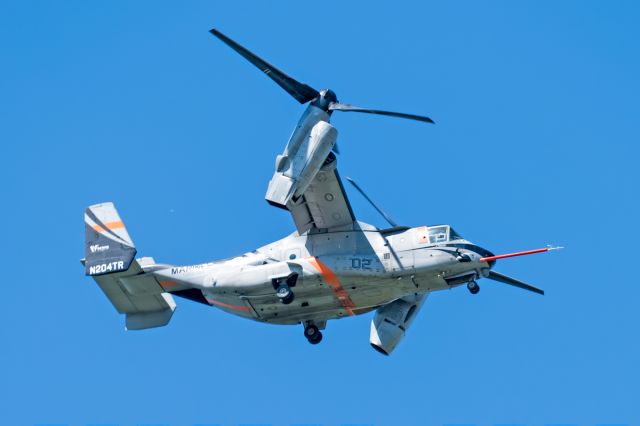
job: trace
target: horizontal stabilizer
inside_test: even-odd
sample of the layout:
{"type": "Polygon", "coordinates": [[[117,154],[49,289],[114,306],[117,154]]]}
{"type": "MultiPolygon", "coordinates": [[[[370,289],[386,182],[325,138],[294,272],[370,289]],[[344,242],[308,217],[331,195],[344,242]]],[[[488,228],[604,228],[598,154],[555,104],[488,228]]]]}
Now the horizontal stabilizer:
{"type": "Polygon", "coordinates": [[[166,305],[163,309],[154,311],[146,312],[127,313],[125,322],[127,330],[138,330],[159,327],[167,325],[171,319],[176,306],[174,301],[171,295],[167,293],[162,293],[159,295],[164,301],[164,303],[160,302],[159,297],[157,300],[162,305],[166,305]]]}
{"type": "Polygon", "coordinates": [[[137,260],[133,260],[128,271],[101,275],[93,277],[101,289],[119,313],[126,315],[126,329],[131,330],[136,330],[163,326],[167,324],[175,311],[176,305],[171,294],[167,293],[153,275],[145,274],[137,260]]]}

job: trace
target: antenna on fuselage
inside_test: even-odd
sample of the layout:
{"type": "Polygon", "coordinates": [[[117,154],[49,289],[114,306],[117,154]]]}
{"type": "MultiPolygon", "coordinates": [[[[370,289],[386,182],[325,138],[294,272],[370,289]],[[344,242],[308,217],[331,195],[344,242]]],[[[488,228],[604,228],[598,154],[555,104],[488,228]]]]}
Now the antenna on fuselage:
{"type": "Polygon", "coordinates": [[[367,195],[351,177],[345,177],[365,199],[373,206],[376,211],[382,215],[385,219],[394,229],[399,227],[396,222],[381,209],[377,206],[375,202],[370,199],[367,195]]]}

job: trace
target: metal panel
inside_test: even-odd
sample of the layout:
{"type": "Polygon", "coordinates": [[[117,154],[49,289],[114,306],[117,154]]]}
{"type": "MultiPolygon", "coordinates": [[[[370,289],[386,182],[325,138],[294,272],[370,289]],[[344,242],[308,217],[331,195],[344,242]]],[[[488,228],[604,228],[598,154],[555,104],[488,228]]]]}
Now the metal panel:
{"type": "Polygon", "coordinates": [[[305,223],[310,216],[313,227],[321,229],[329,229],[352,224],[355,220],[352,210],[345,192],[340,180],[337,170],[320,171],[309,186],[304,194],[302,202],[295,205],[288,206],[294,216],[294,220],[300,233],[304,232],[310,228],[309,224],[305,223]],[[301,208],[306,206],[306,211],[301,208]]]}
{"type": "Polygon", "coordinates": [[[175,303],[170,294],[166,293],[153,276],[144,274],[138,262],[134,260],[128,270],[124,272],[103,275],[93,277],[118,312],[127,315],[126,321],[127,329],[138,329],[156,327],[167,324],[175,308],[175,303]],[[157,315],[137,315],[154,313],[157,315]]]}

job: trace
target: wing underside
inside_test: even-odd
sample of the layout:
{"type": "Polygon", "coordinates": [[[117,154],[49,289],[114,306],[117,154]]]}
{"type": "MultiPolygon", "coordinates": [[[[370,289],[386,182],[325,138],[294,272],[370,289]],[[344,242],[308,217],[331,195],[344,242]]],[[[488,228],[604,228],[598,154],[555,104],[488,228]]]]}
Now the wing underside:
{"type": "Polygon", "coordinates": [[[287,206],[291,213],[299,233],[305,232],[312,228],[328,229],[346,226],[353,224],[355,218],[337,169],[318,172],[302,196],[296,201],[290,201],[287,206]]]}
{"type": "Polygon", "coordinates": [[[330,117],[326,111],[310,105],[302,116],[293,132],[283,153],[276,158],[276,169],[268,187],[265,198],[270,204],[289,210],[292,214],[297,230],[301,234],[313,228],[328,229],[349,226],[354,223],[355,218],[337,170],[337,158],[334,152],[337,139],[337,131],[328,121],[330,117]]]}

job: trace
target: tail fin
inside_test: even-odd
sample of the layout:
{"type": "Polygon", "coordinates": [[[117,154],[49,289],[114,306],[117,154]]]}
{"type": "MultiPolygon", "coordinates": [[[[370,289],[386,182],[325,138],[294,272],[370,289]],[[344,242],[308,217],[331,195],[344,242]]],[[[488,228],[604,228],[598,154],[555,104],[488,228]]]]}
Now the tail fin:
{"type": "Polygon", "coordinates": [[[131,239],[113,204],[109,202],[91,206],[86,209],[84,214],[85,226],[85,275],[95,276],[128,270],[137,252],[131,239]]]}
{"type": "MultiPolygon", "coordinates": [[[[90,206],[85,211],[85,273],[93,278],[119,313],[127,315],[125,323],[128,330],[136,330],[164,326],[170,321],[176,306],[172,296],[166,292],[154,276],[145,272],[141,265],[145,260],[135,261],[136,249],[113,204],[109,202],[90,206]]],[[[146,258],[147,262],[154,260],[146,258]]]]}

